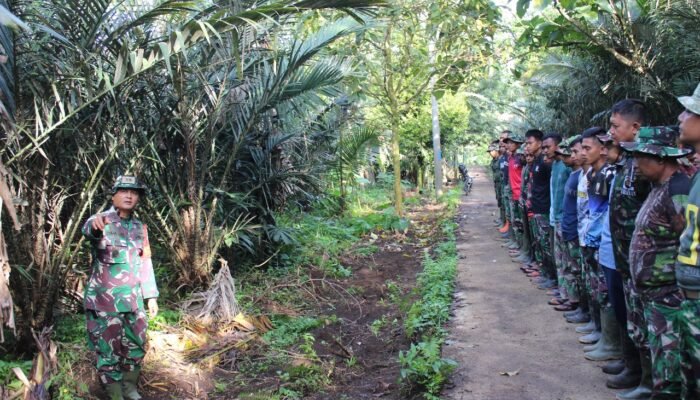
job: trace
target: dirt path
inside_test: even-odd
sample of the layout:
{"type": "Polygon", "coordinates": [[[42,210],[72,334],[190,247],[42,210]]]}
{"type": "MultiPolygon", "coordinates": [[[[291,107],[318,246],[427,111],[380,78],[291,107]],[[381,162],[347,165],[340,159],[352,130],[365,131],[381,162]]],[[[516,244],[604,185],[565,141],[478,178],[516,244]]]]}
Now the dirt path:
{"type": "Polygon", "coordinates": [[[492,224],[497,211],[492,183],[485,170],[474,168],[472,174],[476,176],[474,190],[463,202],[460,212],[460,231],[458,247],[460,253],[454,314],[450,327],[450,336],[443,355],[457,361],[459,365],[452,378],[452,386],[444,391],[444,398],[460,400],[476,399],[481,400],[544,400],[555,399],[586,400],[613,399],[615,392],[605,387],[605,376],[599,367],[603,364],[586,361],[574,325],[566,323],[560,314],[546,304],[548,297],[531,283],[511,260],[492,224]],[[518,375],[504,376],[500,373],[516,371],[518,375]]]}

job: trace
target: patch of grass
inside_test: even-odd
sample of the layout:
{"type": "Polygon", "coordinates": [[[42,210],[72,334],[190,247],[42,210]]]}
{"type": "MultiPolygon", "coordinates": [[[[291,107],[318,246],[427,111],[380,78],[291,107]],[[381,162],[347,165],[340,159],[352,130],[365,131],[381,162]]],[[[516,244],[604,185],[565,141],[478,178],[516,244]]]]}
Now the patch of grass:
{"type": "Polygon", "coordinates": [[[354,252],[357,255],[363,257],[367,257],[374,254],[379,251],[379,247],[377,245],[371,244],[367,244],[369,245],[362,246],[355,249],[354,252]]]}
{"type": "Polygon", "coordinates": [[[0,359],[0,386],[5,387],[11,391],[19,390],[23,385],[12,370],[14,368],[20,368],[28,377],[32,364],[32,360],[6,360],[0,359]]]}
{"type": "Polygon", "coordinates": [[[425,391],[424,396],[429,399],[438,395],[442,386],[456,366],[455,361],[441,358],[441,348],[447,334],[443,326],[449,319],[449,312],[453,296],[457,262],[457,254],[454,231],[457,225],[452,221],[442,223],[442,230],[446,240],[436,248],[433,257],[425,251],[424,268],[418,277],[417,288],[419,299],[415,301],[409,310],[404,325],[407,335],[416,339],[408,351],[399,354],[401,380],[410,388],[419,387],[425,391]]]}
{"type": "Polygon", "coordinates": [[[55,327],[55,340],[62,343],[84,343],[87,339],[87,333],[86,328],[85,315],[81,314],[66,314],[58,317],[55,327]]]}
{"type": "Polygon", "coordinates": [[[302,339],[304,334],[316,328],[337,322],[337,317],[333,316],[316,318],[303,316],[299,317],[279,316],[273,316],[272,320],[274,329],[264,334],[263,338],[274,348],[287,348],[297,343],[302,339]]]}

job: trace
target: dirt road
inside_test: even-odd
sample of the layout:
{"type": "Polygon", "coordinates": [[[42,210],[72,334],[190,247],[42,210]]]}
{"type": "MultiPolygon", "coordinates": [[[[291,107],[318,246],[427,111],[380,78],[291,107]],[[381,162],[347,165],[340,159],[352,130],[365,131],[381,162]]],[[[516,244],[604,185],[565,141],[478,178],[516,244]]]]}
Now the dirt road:
{"type": "Polygon", "coordinates": [[[459,400],[585,400],[614,399],[615,391],[605,388],[605,377],[600,368],[601,364],[584,360],[582,346],[577,341],[576,325],[568,324],[561,315],[546,304],[548,299],[544,291],[538,290],[510,259],[493,225],[497,210],[492,183],[485,170],[474,168],[471,175],[476,176],[474,190],[464,201],[460,211],[460,231],[458,247],[460,253],[454,314],[450,327],[450,336],[443,355],[457,361],[459,366],[452,378],[452,384],[443,393],[444,398],[459,400]]]}

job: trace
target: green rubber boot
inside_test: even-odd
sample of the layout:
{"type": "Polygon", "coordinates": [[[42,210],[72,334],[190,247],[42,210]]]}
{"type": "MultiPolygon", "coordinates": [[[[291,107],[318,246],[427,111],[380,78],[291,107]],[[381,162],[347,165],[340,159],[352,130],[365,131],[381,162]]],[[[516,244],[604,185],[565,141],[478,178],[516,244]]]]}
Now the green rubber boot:
{"type": "Polygon", "coordinates": [[[124,398],[131,400],[139,400],[142,398],[137,389],[138,381],[140,373],[140,369],[136,369],[136,370],[128,372],[123,372],[123,380],[124,398]]]}
{"type": "Polygon", "coordinates": [[[621,400],[646,400],[651,398],[652,391],[651,360],[651,356],[648,350],[646,351],[640,351],[641,367],[642,372],[641,381],[638,387],[630,390],[621,392],[616,395],[616,399],[621,400]]]}
{"type": "Polygon", "coordinates": [[[109,384],[105,385],[105,391],[107,392],[108,398],[110,400],[124,400],[123,394],[122,391],[122,383],[120,382],[116,382],[109,384]]]}
{"type": "Polygon", "coordinates": [[[621,343],[620,339],[618,322],[617,322],[614,311],[611,307],[601,307],[600,313],[601,317],[602,336],[595,350],[585,353],[585,358],[592,361],[604,361],[623,358],[621,343]]]}

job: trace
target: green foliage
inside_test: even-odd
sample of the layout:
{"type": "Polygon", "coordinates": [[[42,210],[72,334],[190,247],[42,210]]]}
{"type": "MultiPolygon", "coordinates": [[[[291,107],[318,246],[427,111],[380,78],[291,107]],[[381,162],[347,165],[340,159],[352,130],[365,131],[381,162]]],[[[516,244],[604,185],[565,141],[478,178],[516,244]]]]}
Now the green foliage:
{"type": "Polygon", "coordinates": [[[535,51],[539,58],[537,65],[531,69],[529,83],[533,89],[532,98],[540,98],[537,103],[546,104],[548,117],[539,120],[541,128],[556,130],[567,135],[593,125],[606,125],[608,117],[607,111],[614,102],[626,98],[641,98],[648,104],[650,125],[675,123],[681,107],[674,97],[690,94],[700,79],[700,42],[688,39],[700,35],[700,7],[697,2],[685,0],[658,2],[646,0],[619,2],[592,0],[545,1],[531,7],[533,12],[525,14],[529,1],[523,0],[518,3],[523,29],[516,44],[535,51]]]}
{"type": "Polygon", "coordinates": [[[314,329],[329,324],[334,323],[338,320],[335,316],[315,318],[304,316],[297,317],[281,316],[277,315],[272,318],[274,329],[266,333],[263,337],[273,348],[287,348],[297,343],[304,338],[304,334],[314,329]]]}
{"type": "Polygon", "coordinates": [[[448,378],[450,373],[456,368],[457,364],[454,360],[441,358],[441,347],[443,339],[436,337],[431,337],[426,340],[418,343],[412,343],[410,349],[405,352],[401,352],[399,356],[399,361],[401,365],[400,376],[403,381],[409,382],[419,385],[425,389],[428,395],[438,395],[442,386],[448,378]]]}
{"type": "Polygon", "coordinates": [[[12,371],[13,368],[20,368],[28,377],[32,364],[32,360],[10,360],[6,361],[0,358],[0,386],[4,386],[13,391],[20,389],[23,385],[12,371]]]}
{"type": "Polygon", "coordinates": [[[75,344],[84,343],[87,338],[85,316],[82,314],[65,314],[58,317],[55,329],[55,337],[58,342],[75,344]]]}
{"type": "Polygon", "coordinates": [[[446,240],[435,248],[433,257],[426,251],[424,261],[424,270],[419,274],[417,288],[419,297],[409,309],[404,323],[404,327],[408,336],[420,338],[417,342],[412,343],[411,348],[406,352],[400,352],[399,359],[401,366],[401,379],[408,385],[416,385],[424,389],[427,397],[439,394],[440,388],[456,365],[455,361],[441,358],[441,348],[446,335],[443,325],[448,321],[450,308],[452,301],[457,262],[457,252],[454,233],[457,224],[450,221],[445,221],[442,228],[446,240]]]}
{"type": "Polygon", "coordinates": [[[182,314],[180,310],[165,309],[161,308],[156,316],[157,317],[149,318],[149,329],[161,330],[169,326],[173,326],[178,324],[181,320],[182,314]]]}

